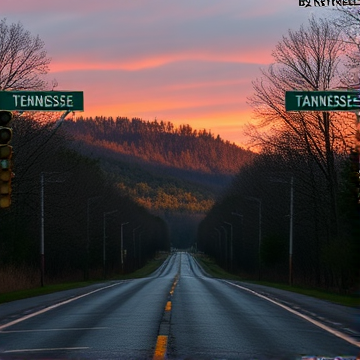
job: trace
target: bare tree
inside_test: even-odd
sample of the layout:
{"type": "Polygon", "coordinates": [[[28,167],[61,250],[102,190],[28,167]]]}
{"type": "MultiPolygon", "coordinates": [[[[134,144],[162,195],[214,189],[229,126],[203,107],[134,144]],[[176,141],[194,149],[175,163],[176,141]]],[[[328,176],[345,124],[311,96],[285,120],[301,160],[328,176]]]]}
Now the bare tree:
{"type": "Polygon", "coordinates": [[[37,36],[32,36],[29,31],[26,31],[20,23],[8,25],[6,19],[0,20],[0,90],[36,90],[45,88],[45,82],[41,76],[47,73],[50,61],[44,48],[44,42],[37,36]]]}
{"type": "Polygon", "coordinates": [[[321,112],[285,112],[285,91],[292,90],[304,90],[315,91],[333,89],[339,84],[339,67],[341,59],[344,55],[345,45],[341,38],[341,30],[325,19],[310,18],[308,27],[301,26],[299,31],[289,30],[288,36],[284,36],[272,54],[276,62],[270,66],[268,70],[262,70],[263,77],[252,83],[256,93],[249,99],[259,121],[253,128],[253,140],[262,146],[271,146],[275,151],[287,155],[289,159],[293,151],[308,159],[310,177],[319,172],[313,170],[315,165],[324,179],[323,184],[327,187],[329,216],[329,237],[336,237],[338,233],[338,207],[337,203],[338,183],[338,170],[336,166],[336,154],[345,154],[351,146],[349,139],[354,133],[354,122],[351,116],[341,116],[337,113],[321,112]]]}
{"type": "Polygon", "coordinates": [[[356,7],[350,6],[348,7],[337,7],[336,12],[337,16],[334,22],[337,27],[342,30],[343,37],[343,41],[347,48],[346,52],[348,61],[346,65],[349,70],[341,81],[348,87],[356,87],[360,86],[359,76],[360,68],[360,10],[356,7]]]}

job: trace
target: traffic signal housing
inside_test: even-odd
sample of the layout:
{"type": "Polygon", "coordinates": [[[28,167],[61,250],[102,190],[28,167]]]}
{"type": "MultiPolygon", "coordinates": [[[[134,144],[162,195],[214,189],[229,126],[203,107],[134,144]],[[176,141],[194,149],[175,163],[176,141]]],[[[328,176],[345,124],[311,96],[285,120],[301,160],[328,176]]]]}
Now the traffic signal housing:
{"type": "Polygon", "coordinates": [[[11,190],[12,168],[12,156],[13,152],[12,147],[9,143],[12,138],[12,129],[8,127],[9,124],[13,118],[12,112],[8,111],[0,111],[0,208],[8,208],[11,204],[11,190]]]}

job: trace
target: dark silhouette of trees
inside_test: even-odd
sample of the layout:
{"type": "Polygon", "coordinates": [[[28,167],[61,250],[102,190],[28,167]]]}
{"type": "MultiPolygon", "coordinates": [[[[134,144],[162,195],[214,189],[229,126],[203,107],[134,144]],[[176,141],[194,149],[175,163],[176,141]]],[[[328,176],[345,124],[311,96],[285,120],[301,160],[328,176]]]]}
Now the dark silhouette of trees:
{"type": "Polygon", "coordinates": [[[294,153],[307,159],[308,169],[307,175],[313,189],[317,192],[316,178],[321,177],[321,182],[326,188],[328,204],[322,210],[329,209],[328,214],[330,226],[329,238],[339,236],[338,198],[337,198],[339,182],[335,154],[346,154],[350,150],[349,136],[354,134],[354,122],[351,118],[328,112],[286,112],[284,106],[285,91],[294,89],[301,90],[327,90],[339,83],[339,79],[336,75],[344,47],[340,37],[340,30],[326,20],[316,20],[312,17],[307,28],[302,26],[299,31],[289,31],[288,37],[284,36],[282,41],[278,43],[273,54],[276,63],[270,67],[268,71],[263,71],[264,79],[254,82],[255,93],[251,102],[260,121],[256,128],[268,126],[266,134],[255,134],[256,141],[281,153],[288,158],[292,158],[294,153]]]}
{"type": "Polygon", "coordinates": [[[254,95],[249,99],[259,121],[249,129],[253,142],[260,150],[260,154],[253,162],[241,168],[234,182],[222,199],[218,201],[199,227],[199,248],[215,257],[220,264],[251,278],[261,278],[276,281],[288,281],[289,227],[290,183],[290,179],[294,179],[293,252],[293,274],[295,283],[349,292],[355,285],[357,280],[356,254],[358,249],[357,239],[359,226],[356,214],[356,206],[350,196],[353,187],[349,174],[349,154],[354,142],[355,126],[352,114],[324,112],[285,112],[285,90],[328,90],[340,85],[340,63],[345,57],[345,46],[340,29],[327,20],[311,18],[307,27],[303,26],[297,31],[290,30],[278,44],[273,52],[275,63],[262,72],[262,78],[254,81],[254,95]],[[232,223],[234,237],[233,250],[231,254],[231,231],[226,223],[232,223]],[[258,218],[261,204],[261,220],[258,218]]]}
{"type": "Polygon", "coordinates": [[[337,157],[339,172],[339,189],[337,194],[339,205],[339,236],[330,238],[331,226],[328,211],[327,189],[321,184],[324,180],[318,172],[316,179],[317,192],[313,192],[313,184],[303,175],[308,173],[308,159],[299,157],[296,163],[285,158],[281,154],[263,152],[251,163],[242,168],[229,188],[216,203],[200,224],[198,232],[198,248],[215,259],[223,267],[249,279],[258,279],[260,265],[262,280],[288,283],[289,279],[290,203],[290,179],[294,178],[293,227],[293,284],[317,287],[343,292],[351,292],[357,284],[357,264],[359,226],[349,173],[350,169],[348,160],[337,157]],[[261,200],[261,241],[259,244],[259,203],[253,199],[261,200]],[[233,233],[232,256],[231,255],[231,227],[225,223],[231,224],[233,233]],[[261,263],[259,264],[259,250],[261,263]]]}
{"type": "MultiPolygon", "coordinates": [[[[107,178],[99,166],[97,160],[86,157],[71,149],[69,136],[59,129],[55,132],[51,123],[41,124],[36,120],[28,116],[16,116],[13,122],[14,174],[12,200],[12,207],[0,210],[0,269],[7,269],[12,267],[23,268],[28,272],[32,269],[39,269],[40,262],[41,206],[41,173],[44,177],[45,283],[64,280],[80,280],[84,278],[101,278],[104,273],[103,249],[104,245],[104,213],[118,210],[107,219],[105,246],[107,255],[106,264],[106,275],[110,276],[122,272],[130,272],[143,265],[159,251],[167,251],[170,247],[166,224],[129,198],[122,195],[113,182],[107,178]],[[121,223],[128,223],[124,228],[123,238],[124,262],[121,265],[121,246],[120,241],[121,223]],[[138,233],[134,238],[132,230],[140,225],[143,232],[140,241],[138,233]]],[[[40,284],[40,272],[38,282],[31,286],[40,284]]]]}

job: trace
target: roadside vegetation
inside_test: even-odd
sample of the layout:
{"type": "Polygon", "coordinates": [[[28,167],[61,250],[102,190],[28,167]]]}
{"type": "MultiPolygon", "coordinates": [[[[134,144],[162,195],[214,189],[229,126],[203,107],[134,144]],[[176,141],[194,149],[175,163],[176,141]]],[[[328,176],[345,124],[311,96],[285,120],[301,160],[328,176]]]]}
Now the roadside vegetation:
{"type": "Polygon", "coordinates": [[[246,283],[251,283],[271,287],[296,293],[313,297],[319,299],[324,300],[345,306],[354,307],[360,307],[360,298],[359,294],[341,295],[337,293],[320,290],[316,288],[309,288],[298,286],[291,286],[281,283],[262,281],[256,281],[240,276],[235,275],[226,271],[222,268],[212,259],[206,256],[202,256],[196,255],[196,258],[205,271],[211,276],[215,278],[239,281],[246,283]]]}
{"type": "MultiPolygon", "coordinates": [[[[199,226],[197,246],[199,250],[216,260],[217,264],[231,273],[240,274],[242,278],[294,285],[298,287],[311,288],[342,294],[350,294],[359,289],[360,277],[358,256],[360,252],[359,149],[360,134],[356,126],[356,115],[350,112],[316,111],[285,111],[285,91],[332,91],[336,89],[360,89],[359,77],[350,75],[359,73],[360,63],[358,36],[354,37],[354,32],[343,32],[347,27],[340,26],[330,19],[312,17],[297,30],[289,29],[272,51],[273,63],[263,70],[261,78],[253,80],[253,94],[249,99],[255,118],[248,130],[252,145],[258,149],[258,156],[239,170],[232,183],[214,205],[199,226]]],[[[356,9],[341,10],[341,23],[356,23],[357,35],[360,28],[360,11],[356,9]]]]}
{"type": "MultiPolygon", "coordinates": [[[[39,286],[34,288],[23,290],[12,291],[5,293],[0,294],[0,304],[17,300],[38,296],[44,295],[56,292],[68,290],[85,287],[93,284],[98,283],[104,282],[104,279],[96,279],[98,280],[75,282],[69,282],[57,284],[51,284],[41,287],[39,282],[39,286]]],[[[146,277],[153,273],[157,269],[163,264],[167,257],[167,253],[161,253],[163,254],[158,254],[155,258],[149,261],[141,268],[131,273],[120,275],[115,276],[110,279],[105,281],[113,281],[129,279],[134,279],[146,277]]]]}

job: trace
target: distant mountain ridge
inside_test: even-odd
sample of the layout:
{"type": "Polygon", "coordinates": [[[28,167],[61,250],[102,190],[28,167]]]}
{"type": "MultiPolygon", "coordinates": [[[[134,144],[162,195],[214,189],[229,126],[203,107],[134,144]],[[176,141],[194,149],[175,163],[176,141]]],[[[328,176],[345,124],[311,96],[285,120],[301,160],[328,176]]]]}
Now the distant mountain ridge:
{"type": "Polygon", "coordinates": [[[253,158],[254,154],[220,138],[205,130],[193,130],[188,124],[176,128],[171,122],[146,121],[136,118],[131,120],[119,117],[115,119],[103,117],[79,118],[75,120],[65,120],[64,125],[65,130],[74,138],[76,143],[81,144],[81,151],[87,155],[98,159],[109,180],[116,183],[119,189],[150,210],[189,213],[204,213],[210,209],[216,198],[230,181],[231,177],[246,163],[253,158]]]}

